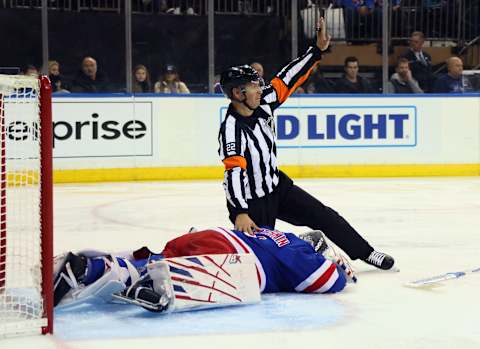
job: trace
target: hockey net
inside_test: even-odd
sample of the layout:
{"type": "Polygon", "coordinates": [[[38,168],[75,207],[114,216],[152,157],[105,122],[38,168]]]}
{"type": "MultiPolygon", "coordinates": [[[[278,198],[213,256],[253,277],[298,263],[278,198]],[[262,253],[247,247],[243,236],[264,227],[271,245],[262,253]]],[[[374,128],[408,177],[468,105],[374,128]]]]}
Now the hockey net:
{"type": "Polygon", "coordinates": [[[53,319],[52,295],[53,291],[52,272],[53,257],[51,159],[52,161],[51,120],[51,90],[48,78],[44,77],[12,76],[0,75],[0,117],[1,151],[0,216],[0,337],[51,332],[53,319]]]}

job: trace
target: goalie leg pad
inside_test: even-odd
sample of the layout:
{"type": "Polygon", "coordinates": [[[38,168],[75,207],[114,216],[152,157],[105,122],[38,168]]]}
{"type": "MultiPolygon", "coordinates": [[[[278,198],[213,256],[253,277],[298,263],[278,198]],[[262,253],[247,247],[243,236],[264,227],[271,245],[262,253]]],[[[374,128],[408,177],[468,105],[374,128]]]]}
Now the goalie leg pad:
{"type": "Polygon", "coordinates": [[[153,283],[154,291],[165,296],[169,301],[167,311],[182,311],[236,305],[256,303],[260,302],[260,291],[254,256],[250,254],[236,254],[224,255],[206,255],[168,258],[162,261],[149,264],[147,268],[153,283]]]}
{"type": "Polygon", "coordinates": [[[208,255],[168,258],[164,260],[150,263],[147,267],[147,274],[122,293],[115,294],[114,298],[128,303],[137,305],[149,310],[157,312],[176,312],[235,305],[250,304],[260,302],[260,291],[255,264],[255,259],[253,255],[233,254],[231,255],[208,255]]]}

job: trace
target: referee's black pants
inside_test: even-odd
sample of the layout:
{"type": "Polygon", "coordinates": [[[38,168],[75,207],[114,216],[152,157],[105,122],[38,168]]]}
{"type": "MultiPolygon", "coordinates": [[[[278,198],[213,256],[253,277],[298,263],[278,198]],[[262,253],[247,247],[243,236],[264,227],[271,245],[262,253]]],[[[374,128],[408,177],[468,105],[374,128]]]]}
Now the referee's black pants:
{"type": "MultiPolygon", "coordinates": [[[[351,259],[366,259],[373,250],[373,249],[347,221],[333,209],[323,204],[314,197],[293,183],[293,182],[287,175],[280,171],[279,183],[273,192],[259,199],[253,199],[248,201],[249,207],[248,213],[250,218],[259,226],[274,228],[276,219],[284,221],[297,226],[306,226],[314,230],[321,230],[330,240],[347,253],[351,259]]],[[[234,224],[236,216],[235,209],[227,203],[230,214],[230,219],[234,224]]]]}

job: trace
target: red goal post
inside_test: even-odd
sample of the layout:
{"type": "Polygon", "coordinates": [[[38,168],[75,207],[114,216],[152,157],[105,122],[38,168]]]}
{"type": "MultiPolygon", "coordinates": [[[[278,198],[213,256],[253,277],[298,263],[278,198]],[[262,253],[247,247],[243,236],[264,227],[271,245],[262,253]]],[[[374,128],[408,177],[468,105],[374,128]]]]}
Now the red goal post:
{"type": "Polygon", "coordinates": [[[48,77],[44,76],[38,77],[0,75],[0,125],[1,141],[0,222],[0,338],[10,336],[38,333],[52,333],[53,329],[53,213],[52,182],[52,132],[51,87],[48,77]]]}

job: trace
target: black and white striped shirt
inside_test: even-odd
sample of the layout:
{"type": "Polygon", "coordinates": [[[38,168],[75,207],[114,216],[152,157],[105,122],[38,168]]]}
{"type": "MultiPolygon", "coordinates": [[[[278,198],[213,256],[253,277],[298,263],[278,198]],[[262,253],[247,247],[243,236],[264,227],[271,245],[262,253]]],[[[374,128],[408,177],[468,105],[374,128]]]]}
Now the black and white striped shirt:
{"type": "Polygon", "coordinates": [[[275,189],[279,181],[279,171],[277,165],[277,156],[275,140],[274,112],[308,77],[314,67],[321,57],[321,51],[316,47],[310,47],[305,53],[288,64],[279,72],[269,85],[263,88],[261,103],[251,116],[245,117],[236,112],[235,108],[230,104],[225,118],[221,125],[219,136],[219,155],[225,166],[224,180],[223,184],[228,202],[236,209],[237,213],[248,212],[248,200],[264,197],[275,189]]]}

